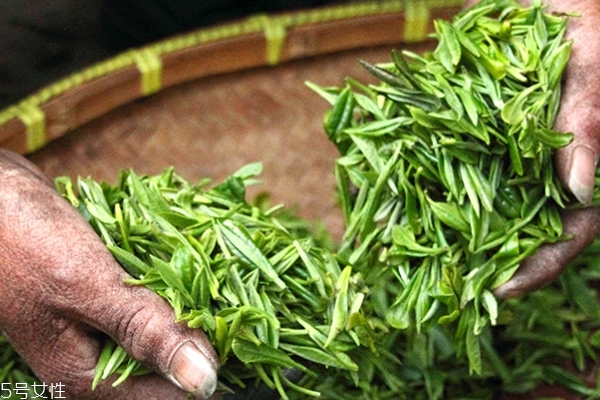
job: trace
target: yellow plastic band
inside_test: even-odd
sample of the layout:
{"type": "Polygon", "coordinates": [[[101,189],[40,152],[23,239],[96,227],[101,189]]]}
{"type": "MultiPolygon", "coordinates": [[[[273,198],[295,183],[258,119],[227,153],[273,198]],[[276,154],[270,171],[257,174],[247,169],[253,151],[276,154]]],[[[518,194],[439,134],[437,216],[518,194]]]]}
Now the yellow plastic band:
{"type": "Polygon", "coordinates": [[[41,109],[36,105],[31,103],[24,102],[18,106],[17,117],[26,125],[26,146],[27,152],[32,152],[42,147],[46,144],[46,132],[45,115],[41,109]]]}
{"type": "Polygon", "coordinates": [[[152,51],[148,48],[143,48],[139,50],[135,50],[131,52],[131,57],[137,66],[141,74],[141,92],[145,95],[150,95],[160,90],[162,86],[162,62],[159,55],[156,52],[152,51]]]}
{"type": "Polygon", "coordinates": [[[269,65],[276,65],[280,60],[287,33],[286,25],[283,19],[275,17],[270,17],[267,15],[262,14],[251,17],[257,21],[262,27],[266,41],[266,59],[269,65]]]}
{"type": "Polygon", "coordinates": [[[430,20],[430,11],[428,6],[425,2],[415,1],[409,1],[406,3],[405,16],[405,21],[403,41],[409,43],[420,42],[426,39],[428,32],[428,28],[430,20]]]}

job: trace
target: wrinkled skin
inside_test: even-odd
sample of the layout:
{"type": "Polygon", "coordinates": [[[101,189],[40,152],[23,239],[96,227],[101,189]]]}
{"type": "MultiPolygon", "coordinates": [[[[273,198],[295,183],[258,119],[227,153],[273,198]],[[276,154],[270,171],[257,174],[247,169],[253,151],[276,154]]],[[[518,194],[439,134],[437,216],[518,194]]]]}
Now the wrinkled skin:
{"type": "MultiPolygon", "coordinates": [[[[583,203],[589,202],[594,182],[594,173],[600,154],[600,67],[600,31],[598,27],[600,20],[600,2],[593,0],[553,0],[546,3],[551,11],[577,11],[581,17],[571,18],[566,36],[573,41],[572,55],[564,75],[562,101],[554,128],[561,131],[574,133],[574,141],[568,146],[558,151],[555,160],[557,172],[561,180],[577,197],[583,203]]],[[[522,265],[519,271],[514,278],[497,292],[502,296],[511,297],[545,286],[558,277],[566,265],[587,246],[591,243],[600,230],[600,211],[597,207],[584,210],[565,212],[563,216],[565,231],[574,234],[574,239],[557,245],[544,247],[537,254],[522,265]]]]}
{"type": "Polygon", "coordinates": [[[0,328],[42,381],[47,384],[60,382],[68,399],[185,399],[188,395],[165,377],[181,376],[185,368],[192,374],[193,383],[188,379],[186,388],[202,398],[211,395],[216,381],[217,358],[204,333],[174,323],[173,309],[157,295],[142,287],[134,287],[121,283],[126,275],[107,250],[96,234],[71,205],[62,199],[42,173],[24,159],[7,151],[0,150],[0,274],[0,328]],[[105,382],[92,392],[91,387],[95,366],[106,335],[110,335],[132,355],[159,373],[129,379],[115,389],[105,382]],[[198,350],[191,363],[186,364],[185,356],[194,345],[198,350]],[[197,364],[196,370],[190,369],[194,359],[197,364]]]}
{"type": "MultiPolygon", "coordinates": [[[[572,54],[564,74],[562,100],[554,128],[559,131],[574,133],[574,141],[568,146],[558,151],[555,158],[556,170],[560,179],[579,201],[585,204],[590,203],[594,180],[594,172],[600,153],[600,29],[600,0],[546,0],[547,11],[556,12],[576,12],[581,16],[570,19],[567,31],[567,38],[573,40],[572,54]]],[[[563,212],[564,231],[575,235],[573,240],[543,247],[535,255],[524,261],[513,278],[495,291],[496,296],[502,298],[515,297],[540,288],[554,281],[571,261],[586,247],[591,243],[600,229],[600,210],[594,207],[582,210],[563,212]]],[[[477,1],[468,0],[464,6],[474,5],[477,1]]]]}
{"type": "MultiPolygon", "coordinates": [[[[172,383],[174,375],[181,377],[183,370],[188,371],[187,388],[200,397],[209,396],[214,386],[217,357],[203,333],[175,324],[172,310],[168,304],[145,288],[123,285],[122,280],[126,275],[88,225],[71,206],[57,195],[49,181],[34,166],[15,154],[0,150],[0,272],[0,328],[41,379],[47,383],[63,383],[67,399],[185,399],[187,394],[172,383]],[[154,369],[157,373],[129,379],[115,389],[108,382],[101,383],[94,393],[90,389],[95,366],[104,336],[110,335],[132,355],[154,369]],[[185,359],[181,351],[190,347],[198,349],[193,357],[185,359]]],[[[557,172],[564,184],[584,202],[588,201],[595,167],[600,151],[600,56],[600,3],[596,0],[552,0],[547,2],[553,11],[578,11],[582,17],[571,20],[568,35],[574,41],[573,54],[565,74],[563,99],[555,128],[575,133],[575,141],[556,155],[557,172]]],[[[556,279],[567,264],[591,242],[600,229],[600,212],[597,208],[564,213],[565,230],[576,235],[574,240],[543,248],[523,264],[514,278],[495,292],[498,297],[513,297],[541,287],[556,279]]]]}

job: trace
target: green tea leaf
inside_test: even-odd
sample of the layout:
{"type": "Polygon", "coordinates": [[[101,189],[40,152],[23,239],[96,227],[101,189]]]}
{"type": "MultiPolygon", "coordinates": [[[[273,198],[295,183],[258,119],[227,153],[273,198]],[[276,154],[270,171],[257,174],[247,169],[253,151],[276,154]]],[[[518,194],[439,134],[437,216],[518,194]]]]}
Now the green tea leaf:
{"type": "Polygon", "coordinates": [[[277,285],[280,289],[284,289],[286,286],[268,260],[245,233],[230,220],[226,220],[216,223],[228,246],[229,250],[239,257],[242,262],[246,263],[250,266],[258,268],[264,275],[268,279],[277,285]]]}

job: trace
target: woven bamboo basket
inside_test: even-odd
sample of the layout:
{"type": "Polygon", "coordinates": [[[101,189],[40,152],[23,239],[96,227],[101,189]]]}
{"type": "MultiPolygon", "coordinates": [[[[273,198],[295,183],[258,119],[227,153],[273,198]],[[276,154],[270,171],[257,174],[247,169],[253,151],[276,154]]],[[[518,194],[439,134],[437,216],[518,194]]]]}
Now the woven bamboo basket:
{"type": "Polygon", "coordinates": [[[357,60],[361,58],[374,62],[386,60],[392,48],[407,48],[419,52],[431,46],[427,39],[436,18],[450,18],[457,10],[462,0],[437,1],[390,1],[353,4],[274,15],[257,15],[233,23],[206,28],[121,54],[59,81],[0,113],[0,146],[26,155],[51,178],[61,175],[91,177],[111,182],[120,168],[133,168],[136,172],[154,174],[171,165],[183,176],[192,181],[206,176],[219,180],[248,162],[263,162],[262,185],[255,190],[267,191],[274,202],[297,208],[302,216],[324,222],[334,234],[341,231],[341,218],[336,205],[332,170],[336,152],[323,133],[322,120],[327,104],[304,85],[306,80],[325,85],[340,85],[348,75],[368,79],[357,60]]]}
{"type": "MultiPolygon", "coordinates": [[[[360,65],[358,58],[374,63],[389,60],[390,49],[397,48],[420,52],[431,49],[433,45],[428,36],[433,30],[433,19],[450,19],[460,8],[462,0],[398,0],[353,4],[274,15],[256,15],[241,21],[198,30],[141,48],[128,51],[63,79],[0,112],[0,146],[27,156],[51,178],[59,176],[91,176],[97,180],[115,181],[120,169],[134,169],[137,173],[155,174],[170,166],[189,181],[210,177],[218,181],[247,163],[259,161],[263,163],[262,185],[255,190],[268,192],[273,203],[296,207],[302,217],[323,222],[335,238],[342,233],[342,217],[337,205],[333,169],[338,152],[323,133],[322,116],[329,106],[304,84],[307,80],[322,85],[339,86],[348,75],[367,82],[370,78],[360,65]]],[[[552,396],[569,397],[550,390],[552,396]]]]}

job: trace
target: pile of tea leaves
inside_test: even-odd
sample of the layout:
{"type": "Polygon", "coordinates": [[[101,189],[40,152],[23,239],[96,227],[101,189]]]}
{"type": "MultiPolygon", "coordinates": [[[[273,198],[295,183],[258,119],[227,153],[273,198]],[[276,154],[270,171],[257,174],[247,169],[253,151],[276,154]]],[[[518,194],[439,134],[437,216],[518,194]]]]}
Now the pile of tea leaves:
{"type": "MultiPolygon", "coordinates": [[[[355,373],[359,367],[346,353],[354,347],[373,347],[375,331],[360,311],[365,296],[350,267],[340,265],[334,254],[312,234],[306,222],[292,215],[280,206],[267,209],[258,205],[251,205],[245,200],[246,187],[255,182],[255,175],[261,171],[261,164],[249,164],[221,183],[211,187],[207,179],[193,186],[176,174],[172,168],[156,176],[138,176],[132,171],[122,173],[117,185],[100,184],[89,178],[77,180],[75,184],[68,178],[58,179],[58,189],[93,226],[116,259],[133,276],[126,283],[146,286],[165,298],[174,309],[176,320],[205,332],[219,354],[221,389],[233,392],[232,385],[239,389],[258,379],[284,396],[287,389],[292,388],[305,395],[317,395],[294,384],[284,373],[284,369],[295,369],[316,378],[315,365],[355,373]]],[[[95,384],[115,373],[121,374],[116,386],[130,375],[138,373],[141,366],[119,347],[109,344],[99,359],[95,384]]]]}
{"type": "MultiPolygon", "coordinates": [[[[170,169],[156,176],[139,176],[131,171],[122,173],[117,184],[98,183],[89,178],[57,179],[58,190],[87,218],[124,268],[133,276],[127,283],[146,286],[170,302],[179,322],[206,332],[220,355],[221,368],[219,390],[225,394],[260,385],[271,387],[281,398],[302,399],[318,396],[325,399],[493,399],[508,393],[528,393],[543,384],[559,386],[588,397],[600,396],[600,390],[587,385],[580,376],[593,370],[600,345],[600,309],[596,290],[600,277],[600,239],[587,249],[553,285],[520,298],[499,302],[496,326],[485,325],[477,338],[481,351],[481,371],[477,374],[470,373],[468,360],[461,354],[448,327],[440,324],[424,329],[391,327],[375,310],[395,301],[396,293],[384,289],[398,284],[394,275],[384,276],[379,284],[368,287],[363,274],[340,262],[340,257],[330,249],[329,239],[314,235],[309,224],[281,206],[270,207],[260,199],[252,205],[245,200],[245,187],[256,182],[259,164],[247,166],[216,186],[207,179],[191,185],[170,169]],[[263,255],[284,284],[279,286],[263,259],[263,255]]],[[[98,364],[96,382],[116,374],[118,384],[128,377],[148,371],[112,342],[108,342],[98,364]]],[[[8,384],[37,381],[31,372],[6,341],[0,343],[3,365],[0,378],[8,384]]]]}
{"type": "Polygon", "coordinates": [[[363,275],[368,287],[393,294],[389,303],[368,302],[392,328],[426,331],[433,327],[447,330],[460,353],[466,353],[471,373],[483,373],[481,336],[485,326],[498,324],[499,304],[492,291],[510,279],[523,259],[535,253],[540,246],[565,239],[559,212],[570,201],[553,169],[553,151],[570,143],[574,135],[552,130],[561,96],[561,76],[570,56],[571,42],[564,39],[567,17],[546,14],[540,1],[525,9],[512,0],[484,1],[457,15],[452,22],[436,21],[437,48],[428,55],[392,51],[390,63],[362,64],[380,83],[367,85],[350,78],[344,87],[332,88],[312,87],[333,104],[324,122],[326,132],[341,152],[335,169],[347,228],[338,254],[363,275]]]}

